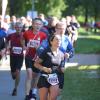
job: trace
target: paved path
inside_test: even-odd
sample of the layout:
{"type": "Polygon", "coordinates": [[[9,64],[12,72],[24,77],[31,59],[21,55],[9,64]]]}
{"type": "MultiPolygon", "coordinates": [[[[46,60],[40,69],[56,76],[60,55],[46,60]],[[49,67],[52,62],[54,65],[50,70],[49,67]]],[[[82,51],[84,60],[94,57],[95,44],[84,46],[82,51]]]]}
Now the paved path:
{"type": "Polygon", "coordinates": [[[84,65],[100,65],[100,54],[76,54],[73,58],[71,58],[68,64],[65,65],[67,66],[71,66],[84,65]]]}
{"type": "Polygon", "coordinates": [[[18,88],[18,95],[16,96],[11,96],[11,92],[12,92],[14,86],[13,81],[10,74],[9,59],[9,58],[8,56],[6,60],[5,57],[2,62],[3,63],[0,67],[0,100],[24,100],[24,96],[25,86],[25,79],[26,75],[25,66],[22,67],[21,75],[21,79],[19,80],[21,80],[18,88]]]}
{"type": "MultiPolygon", "coordinates": [[[[7,60],[3,60],[3,63],[1,67],[0,65],[0,100],[24,100],[24,94],[25,86],[24,88],[25,84],[25,76],[26,78],[25,66],[22,67],[21,76],[21,81],[19,85],[18,91],[18,95],[14,97],[11,96],[11,94],[13,87],[13,82],[10,75],[9,61],[9,57],[7,60]]],[[[70,66],[83,65],[100,65],[100,55],[93,55],[95,54],[90,55],[78,54],[80,55],[75,55],[71,60],[70,58],[70,62],[66,64],[66,66],[70,66]]]]}
{"type": "Polygon", "coordinates": [[[18,95],[14,97],[11,96],[11,94],[13,87],[13,80],[11,78],[9,70],[7,71],[3,70],[5,71],[1,70],[3,71],[0,71],[0,100],[24,100],[24,91],[25,87],[24,89],[25,83],[25,74],[26,76],[24,69],[21,73],[21,80],[20,84],[18,88],[18,95]]]}

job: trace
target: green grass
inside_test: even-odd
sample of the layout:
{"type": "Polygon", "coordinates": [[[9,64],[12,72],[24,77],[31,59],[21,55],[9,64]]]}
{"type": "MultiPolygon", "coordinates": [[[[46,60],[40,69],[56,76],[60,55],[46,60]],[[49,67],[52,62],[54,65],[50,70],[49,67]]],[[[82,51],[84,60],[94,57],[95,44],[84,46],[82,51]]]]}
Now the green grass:
{"type": "Polygon", "coordinates": [[[98,75],[100,75],[97,73],[100,71],[99,67],[100,69],[100,66],[77,66],[78,67],[68,68],[66,69],[65,74],[65,79],[64,88],[62,92],[62,99],[60,100],[99,100],[100,98],[100,79],[98,78],[93,78],[95,77],[91,78],[93,77],[90,78],[89,72],[94,71],[98,72],[96,73],[98,74],[95,73],[91,75],[94,76],[95,74],[98,75]]]}
{"type": "Polygon", "coordinates": [[[88,35],[88,33],[85,29],[85,28],[80,27],[79,30],[79,35],[88,35]]]}
{"type": "Polygon", "coordinates": [[[79,31],[79,35],[100,35],[100,29],[97,29],[96,33],[95,30],[96,29],[92,29],[91,31],[90,27],[87,32],[86,28],[80,27],[78,31],[79,31]]]}
{"type": "Polygon", "coordinates": [[[100,36],[98,35],[88,35],[90,36],[86,36],[85,38],[78,38],[77,42],[76,43],[75,51],[76,53],[89,54],[93,53],[100,54],[100,36]]]}

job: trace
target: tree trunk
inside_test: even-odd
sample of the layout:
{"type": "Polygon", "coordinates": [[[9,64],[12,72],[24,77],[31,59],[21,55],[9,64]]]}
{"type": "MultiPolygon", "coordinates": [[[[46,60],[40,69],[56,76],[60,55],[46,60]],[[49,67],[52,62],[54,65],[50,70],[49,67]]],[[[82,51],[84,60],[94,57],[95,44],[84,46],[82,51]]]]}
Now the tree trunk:
{"type": "Polygon", "coordinates": [[[84,23],[87,24],[88,22],[88,8],[85,8],[85,19],[84,23]]]}
{"type": "Polygon", "coordinates": [[[10,16],[14,15],[14,0],[9,0],[9,5],[10,11],[9,14],[10,12],[10,16]]]}

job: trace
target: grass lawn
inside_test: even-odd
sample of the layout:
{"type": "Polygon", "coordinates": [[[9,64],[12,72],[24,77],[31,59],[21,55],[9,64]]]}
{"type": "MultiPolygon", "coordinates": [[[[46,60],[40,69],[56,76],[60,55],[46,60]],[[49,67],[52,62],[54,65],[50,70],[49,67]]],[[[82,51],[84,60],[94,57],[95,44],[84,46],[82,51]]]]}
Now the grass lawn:
{"type": "Polygon", "coordinates": [[[62,92],[62,99],[60,100],[100,100],[100,66],[78,66],[76,67],[71,67],[66,69],[65,74],[65,81],[64,88],[62,92]]]}
{"type": "Polygon", "coordinates": [[[76,53],[89,54],[93,53],[100,54],[100,35],[88,35],[84,38],[78,38],[77,43],[76,41],[76,46],[75,51],[76,53]]]}
{"type": "Polygon", "coordinates": [[[97,30],[96,33],[94,29],[91,30],[90,28],[87,32],[86,28],[80,27],[79,30],[79,34],[82,35],[100,35],[100,29],[97,29],[97,30]]]}

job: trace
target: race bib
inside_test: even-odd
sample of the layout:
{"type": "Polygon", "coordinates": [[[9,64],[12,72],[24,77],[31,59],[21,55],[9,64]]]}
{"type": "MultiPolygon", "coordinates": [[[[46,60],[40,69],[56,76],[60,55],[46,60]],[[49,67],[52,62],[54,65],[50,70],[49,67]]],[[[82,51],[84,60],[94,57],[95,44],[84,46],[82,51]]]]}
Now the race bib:
{"type": "Polygon", "coordinates": [[[30,40],[28,43],[28,47],[36,48],[40,45],[40,41],[38,40],[30,40]]]}
{"type": "Polygon", "coordinates": [[[53,74],[49,74],[48,79],[47,77],[47,81],[52,85],[55,85],[59,83],[57,74],[55,73],[53,74]]]}
{"type": "Polygon", "coordinates": [[[14,54],[21,54],[22,52],[22,48],[20,47],[13,47],[12,50],[14,54]]]}

